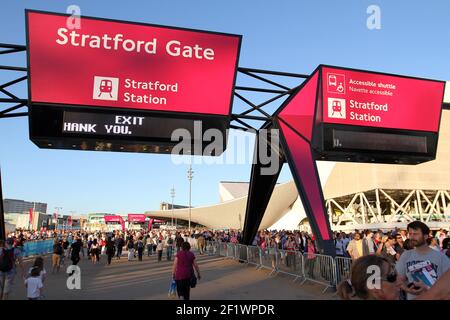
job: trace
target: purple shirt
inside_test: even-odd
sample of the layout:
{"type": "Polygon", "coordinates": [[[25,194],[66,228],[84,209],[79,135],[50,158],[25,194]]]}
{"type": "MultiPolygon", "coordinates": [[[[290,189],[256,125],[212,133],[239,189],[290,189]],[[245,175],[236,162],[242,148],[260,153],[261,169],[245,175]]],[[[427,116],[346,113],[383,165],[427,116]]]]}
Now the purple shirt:
{"type": "Polygon", "coordinates": [[[177,267],[175,276],[175,280],[180,280],[189,279],[192,277],[193,273],[193,263],[195,259],[195,255],[190,251],[186,251],[182,250],[178,252],[176,256],[177,260],[177,267]]]}

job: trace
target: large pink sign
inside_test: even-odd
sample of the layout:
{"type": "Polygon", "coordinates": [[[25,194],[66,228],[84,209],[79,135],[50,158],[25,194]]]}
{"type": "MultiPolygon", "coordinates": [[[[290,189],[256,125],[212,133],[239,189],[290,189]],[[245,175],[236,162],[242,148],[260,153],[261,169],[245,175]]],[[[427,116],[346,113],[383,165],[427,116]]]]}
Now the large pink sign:
{"type": "Polygon", "coordinates": [[[328,67],[323,66],[322,73],[323,123],[328,123],[398,129],[434,132],[438,132],[445,83],[441,81],[422,79],[370,72],[328,67]]]}
{"type": "Polygon", "coordinates": [[[67,27],[68,15],[31,11],[27,11],[29,68],[30,72],[30,100],[35,103],[42,103],[123,108],[172,112],[184,112],[202,114],[229,115],[231,107],[241,36],[143,24],[81,17],[81,29],[71,29],[67,27]]]}
{"type": "Polygon", "coordinates": [[[125,224],[123,218],[121,216],[111,215],[105,215],[104,217],[105,223],[107,223],[116,222],[121,224],[122,230],[125,230],[125,224]]]}
{"type": "Polygon", "coordinates": [[[130,223],[137,222],[141,223],[145,222],[146,218],[145,214],[128,214],[128,222],[130,223]]]}

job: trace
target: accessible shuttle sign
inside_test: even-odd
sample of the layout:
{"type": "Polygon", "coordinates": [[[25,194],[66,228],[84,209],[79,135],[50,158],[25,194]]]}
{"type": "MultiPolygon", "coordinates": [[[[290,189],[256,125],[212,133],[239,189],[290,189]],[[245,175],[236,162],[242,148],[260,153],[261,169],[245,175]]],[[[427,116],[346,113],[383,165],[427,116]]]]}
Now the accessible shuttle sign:
{"type": "Polygon", "coordinates": [[[323,111],[323,122],[327,123],[397,129],[418,131],[437,132],[439,127],[444,86],[442,81],[429,80],[371,72],[358,71],[354,70],[328,67],[322,67],[323,111]]]}
{"type": "Polygon", "coordinates": [[[241,40],[241,36],[136,23],[81,17],[81,28],[70,30],[67,26],[67,15],[34,11],[26,11],[30,81],[30,103],[62,105],[119,108],[155,111],[229,116],[230,112],[241,40]]]}

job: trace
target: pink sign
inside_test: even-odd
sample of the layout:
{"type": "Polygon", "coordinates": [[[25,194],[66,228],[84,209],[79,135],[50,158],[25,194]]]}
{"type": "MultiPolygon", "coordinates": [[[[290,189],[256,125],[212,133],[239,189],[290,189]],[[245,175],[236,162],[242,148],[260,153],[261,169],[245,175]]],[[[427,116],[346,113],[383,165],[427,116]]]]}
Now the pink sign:
{"type": "Polygon", "coordinates": [[[230,113],[235,78],[241,40],[241,36],[228,34],[151,25],[86,17],[81,17],[81,29],[67,29],[67,15],[31,11],[27,11],[29,68],[30,72],[30,98],[31,102],[44,103],[147,110],[170,112],[184,112],[200,114],[226,115],[230,113]]]}
{"type": "Polygon", "coordinates": [[[438,132],[445,82],[440,81],[361,71],[322,66],[323,122],[348,125],[399,129],[419,131],[438,132]]]}
{"type": "Polygon", "coordinates": [[[145,214],[128,214],[128,222],[130,223],[137,222],[141,223],[145,222],[146,218],[145,214]]]}
{"type": "Polygon", "coordinates": [[[123,231],[125,230],[125,223],[121,216],[109,215],[105,215],[104,217],[105,223],[116,222],[120,223],[123,231]]]}

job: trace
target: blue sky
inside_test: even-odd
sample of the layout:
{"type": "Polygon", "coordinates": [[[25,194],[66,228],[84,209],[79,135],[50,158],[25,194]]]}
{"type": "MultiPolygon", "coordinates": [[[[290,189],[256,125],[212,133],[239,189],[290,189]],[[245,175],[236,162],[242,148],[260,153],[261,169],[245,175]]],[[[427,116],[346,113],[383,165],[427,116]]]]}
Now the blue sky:
{"type": "MultiPolygon", "coordinates": [[[[0,13],[0,43],[25,44],[24,8],[63,12],[72,4],[79,5],[84,15],[241,34],[243,38],[239,66],[299,73],[309,73],[320,63],[445,80],[450,80],[450,2],[446,0],[424,1],[368,1],[360,0],[320,1],[265,1],[261,0],[195,1],[91,1],[15,1],[3,3],[0,13]],[[368,5],[377,4],[381,10],[381,30],[369,30],[366,25],[368,5]]],[[[49,203],[49,212],[53,212],[55,206],[63,207],[62,212],[67,215],[71,211],[81,214],[92,212],[123,212],[136,213],[158,209],[160,201],[170,201],[170,189],[174,184],[176,191],[175,203],[186,204],[188,199],[187,165],[174,165],[168,155],[52,150],[38,149],[29,139],[27,118],[0,119],[0,164],[2,172],[4,197],[49,203]]],[[[251,165],[214,165],[198,164],[193,166],[194,173],[192,202],[194,206],[216,203],[218,199],[218,181],[249,181],[251,165]]],[[[0,58],[0,64],[25,66],[24,55],[0,58]]],[[[278,181],[283,182],[292,179],[286,164],[278,181]]],[[[230,144],[228,152],[242,151],[242,146],[230,144]]],[[[26,98],[26,87],[18,87],[15,93],[26,98]]],[[[0,80],[6,81],[12,75],[1,71],[0,80]]],[[[252,148],[249,142],[247,149],[252,148]]]]}

